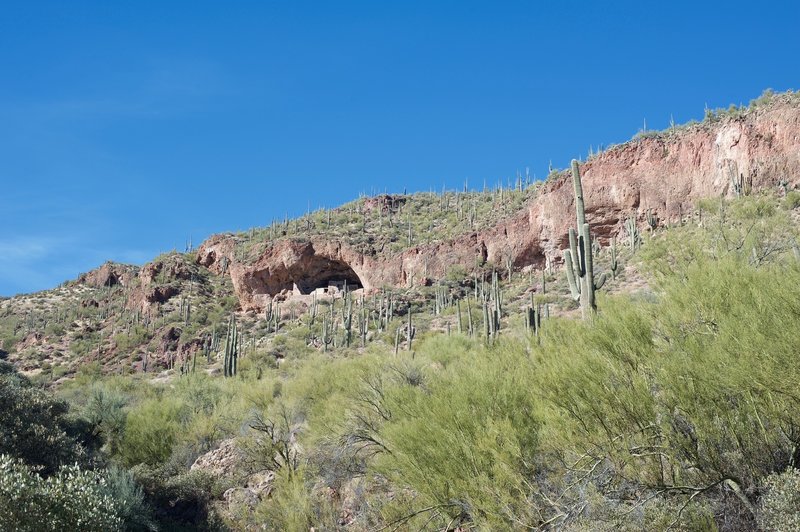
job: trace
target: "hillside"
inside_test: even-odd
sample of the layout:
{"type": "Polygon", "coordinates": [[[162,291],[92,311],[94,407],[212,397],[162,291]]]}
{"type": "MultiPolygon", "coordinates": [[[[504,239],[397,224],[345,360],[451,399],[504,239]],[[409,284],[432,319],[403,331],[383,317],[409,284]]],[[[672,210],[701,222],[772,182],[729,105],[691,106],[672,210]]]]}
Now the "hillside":
{"type": "MultiPolygon", "coordinates": [[[[575,170],[555,171],[540,183],[523,176],[491,189],[379,195],[243,232],[213,235],[193,251],[167,253],[140,267],[109,262],[55,289],[0,300],[0,370],[5,397],[26,393],[61,397],[69,406],[49,408],[65,435],[58,448],[86,468],[121,467],[162,529],[408,530],[531,529],[599,530],[680,529],[741,530],[790,526],[800,517],[787,510],[800,495],[795,467],[798,443],[796,332],[800,326],[800,95],[791,93],[765,95],[744,108],[710,112],[703,122],[643,134],[579,163],[583,199],[576,203],[575,170]],[[568,279],[567,264],[591,271],[575,251],[566,255],[579,203],[585,203],[598,296],[596,315],[568,279]]],[[[30,414],[7,400],[16,427],[30,414]]],[[[15,447],[0,440],[0,455],[15,447]]]]}
{"type": "MultiPolygon", "coordinates": [[[[515,182],[479,192],[449,191],[363,198],[329,211],[317,211],[295,220],[276,221],[268,227],[243,233],[212,236],[194,252],[165,255],[140,268],[109,263],[54,291],[0,301],[2,347],[27,371],[55,368],[56,374],[73,371],[80,365],[96,360],[109,369],[141,371],[147,354],[155,362],[150,368],[171,366],[176,358],[187,357],[225,325],[230,310],[248,311],[250,321],[273,302],[284,302],[282,314],[296,318],[311,306],[313,290],[345,282],[369,295],[388,291],[398,298],[424,306],[436,300],[427,288],[445,281],[448,297],[462,297],[477,280],[489,280],[494,270],[504,279],[518,271],[529,275],[547,268],[555,290],[560,289],[557,272],[575,212],[569,172],[553,172],[543,183],[518,175],[515,182]],[[191,311],[188,321],[181,314],[184,303],[191,311]]],[[[629,142],[592,155],[582,166],[588,220],[599,245],[609,247],[612,236],[621,242],[629,235],[625,225],[632,217],[641,233],[700,217],[698,199],[735,196],[729,176],[739,174],[752,192],[789,190],[800,185],[800,100],[796,93],[768,94],[741,109],[711,112],[704,122],[677,127],[664,132],[647,132],[629,142]]],[[[530,282],[513,290],[518,295],[538,289],[530,282]]],[[[569,298],[552,301],[565,310],[572,308],[569,298]]]]}

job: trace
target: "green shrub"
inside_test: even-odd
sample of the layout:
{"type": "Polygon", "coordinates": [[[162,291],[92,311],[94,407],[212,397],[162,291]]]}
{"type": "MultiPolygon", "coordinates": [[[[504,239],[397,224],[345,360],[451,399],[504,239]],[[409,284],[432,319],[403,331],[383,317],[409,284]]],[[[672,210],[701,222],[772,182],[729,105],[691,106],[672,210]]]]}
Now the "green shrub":
{"type": "Polygon", "coordinates": [[[446,279],[450,281],[456,282],[460,282],[469,277],[465,267],[461,265],[454,265],[447,269],[446,279]]]}
{"type": "Polygon", "coordinates": [[[45,328],[45,334],[50,338],[56,339],[60,339],[60,337],[64,335],[65,329],[63,325],[56,323],[51,323],[46,324],[48,325],[45,328]]]}
{"type": "Polygon", "coordinates": [[[181,428],[181,420],[185,413],[185,408],[182,402],[170,397],[162,397],[146,401],[129,412],[125,425],[124,438],[121,445],[121,454],[126,464],[131,466],[141,463],[152,465],[162,463],[168,459],[179,436],[181,428]]]}
{"type": "Polygon", "coordinates": [[[283,471],[276,478],[274,488],[274,495],[257,506],[255,516],[257,522],[267,530],[284,530],[288,532],[303,532],[321,524],[315,519],[314,506],[311,495],[312,486],[306,483],[302,471],[297,474],[291,474],[287,471],[283,471]]]}
{"type": "Polygon", "coordinates": [[[146,504],[143,489],[135,480],[133,476],[129,471],[117,467],[113,467],[105,472],[106,491],[113,499],[117,514],[124,523],[124,528],[129,531],[151,531],[159,529],[155,523],[151,508],[146,504]]]}
{"type": "Polygon", "coordinates": [[[55,399],[45,392],[31,385],[29,381],[11,369],[7,369],[5,373],[0,374],[0,452],[22,460],[30,465],[43,467],[43,473],[48,474],[54,472],[61,464],[77,462],[85,457],[85,449],[79,444],[73,422],[67,417],[68,405],[64,402],[55,399]]]}
{"type": "Polygon", "coordinates": [[[0,529],[33,532],[75,530],[100,532],[122,530],[123,522],[118,513],[118,507],[107,489],[107,482],[103,477],[93,472],[81,470],[78,466],[64,466],[54,476],[44,479],[25,464],[6,455],[0,453],[0,497],[4,501],[0,506],[0,529]]]}
{"type": "Polygon", "coordinates": [[[664,295],[658,303],[626,303],[622,298],[606,301],[596,321],[590,326],[574,323],[552,323],[537,354],[540,364],[535,385],[543,391],[549,409],[545,440],[552,449],[582,457],[579,467],[589,468],[597,459],[616,465],[614,475],[619,483],[633,480],[652,490],[683,486],[677,492],[684,495],[720,493],[723,488],[738,495],[743,509],[753,511],[750,496],[771,471],[785,468],[800,438],[791,428],[800,424],[800,413],[796,408],[796,384],[800,379],[800,368],[796,363],[796,331],[800,329],[800,268],[793,262],[752,268],[745,259],[732,255],[717,259],[701,258],[683,268],[685,277],[664,280],[664,295]]]}
{"type": "Polygon", "coordinates": [[[784,207],[789,210],[797,209],[800,205],[800,191],[796,190],[792,190],[787,193],[784,199],[784,207]]]}
{"type": "Polygon", "coordinates": [[[797,233],[787,212],[776,208],[775,200],[765,197],[745,197],[732,202],[720,200],[707,200],[699,203],[703,213],[703,228],[692,225],[672,229],[647,242],[641,253],[645,270],[655,274],[656,280],[686,278],[686,269],[701,260],[734,259],[756,267],[779,260],[791,251],[792,245],[797,239],[797,233]]]}
{"type": "MultiPolygon", "coordinates": [[[[535,524],[526,483],[537,449],[540,422],[537,415],[538,406],[529,383],[532,379],[532,365],[516,346],[505,346],[466,357],[440,374],[431,374],[425,379],[403,377],[399,384],[382,390],[385,423],[377,432],[388,452],[380,454],[374,469],[392,481],[409,488],[419,495],[414,511],[431,506],[442,516],[440,526],[451,520],[487,529],[502,529],[522,523],[535,524]]],[[[421,523],[431,518],[432,514],[423,516],[421,523]]],[[[387,515],[389,522],[399,517],[387,515]]]]}
{"type": "Polygon", "coordinates": [[[84,416],[94,428],[95,433],[102,437],[109,453],[113,455],[117,454],[124,433],[126,421],[126,413],[123,409],[126,403],[125,397],[121,394],[99,385],[95,385],[92,389],[88,402],[84,410],[84,416]]]}
{"type": "Polygon", "coordinates": [[[221,497],[221,490],[217,488],[215,478],[208,472],[199,470],[191,471],[178,471],[173,468],[164,466],[149,466],[143,463],[136,466],[131,470],[137,482],[143,486],[149,501],[159,510],[160,520],[165,530],[203,530],[208,528],[209,510],[209,502],[212,497],[221,497]]]}

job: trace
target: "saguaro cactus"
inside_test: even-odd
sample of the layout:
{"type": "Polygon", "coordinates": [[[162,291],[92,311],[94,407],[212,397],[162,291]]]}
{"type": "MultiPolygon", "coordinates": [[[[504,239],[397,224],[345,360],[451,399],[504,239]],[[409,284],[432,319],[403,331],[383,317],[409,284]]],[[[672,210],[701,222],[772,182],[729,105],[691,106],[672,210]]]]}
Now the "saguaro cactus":
{"type": "Polygon", "coordinates": [[[625,219],[625,226],[628,236],[629,248],[633,251],[637,250],[641,243],[641,239],[635,214],[625,219]]]}
{"type": "Polygon", "coordinates": [[[407,350],[411,351],[412,345],[412,341],[415,337],[416,329],[412,324],[412,311],[410,305],[408,310],[407,333],[407,350]]]}
{"type": "Polygon", "coordinates": [[[593,268],[593,256],[589,224],[586,223],[582,184],[577,160],[572,160],[572,173],[575,197],[578,235],[574,228],[569,228],[569,237],[570,249],[564,250],[565,267],[570,288],[573,298],[580,303],[583,318],[588,320],[596,309],[595,296],[595,290],[601,288],[606,281],[607,273],[595,280],[593,268]]]}
{"type": "Polygon", "coordinates": [[[234,315],[231,315],[226,340],[224,360],[224,377],[232,377],[236,375],[238,362],[238,333],[234,315]]]}
{"type": "Polygon", "coordinates": [[[612,279],[616,280],[616,276],[619,269],[619,264],[617,258],[616,237],[612,237],[611,249],[610,254],[610,267],[612,274],[612,279]]]}
{"type": "Polygon", "coordinates": [[[348,347],[350,346],[352,335],[352,300],[350,296],[346,292],[346,300],[345,307],[342,311],[342,318],[343,328],[345,332],[345,346],[348,347]]]}

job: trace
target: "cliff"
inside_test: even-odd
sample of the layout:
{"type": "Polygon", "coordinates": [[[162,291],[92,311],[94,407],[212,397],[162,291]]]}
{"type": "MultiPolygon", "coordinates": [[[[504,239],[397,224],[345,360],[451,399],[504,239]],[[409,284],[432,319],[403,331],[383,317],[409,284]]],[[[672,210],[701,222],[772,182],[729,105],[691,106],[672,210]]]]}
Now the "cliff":
{"type": "MultiPolygon", "coordinates": [[[[745,109],[708,117],[704,122],[660,133],[647,134],[597,155],[581,164],[588,219],[596,239],[605,244],[612,235],[623,233],[623,220],[634,215],[642,226],[650,209],[664,225],[691,216],[699,199],[734,195],[730,179],[733,174],[751,185],[753,191],[797,187],[800,182],[800,96],[787,92],[745,109]]],[[[197,254],[197,263],[216,272],[229,274],[243,310],[262,309],[271,298],[291,292],[303,294],[332,280],[345,280],[368,290],[424,284],[444,276],[457,267],[468,273],[489,262],[501,268],[510,259],[515,268],[541,267],[547,257],[557,264],[561,259],[561,250],[567,246],[567,230],[575,223],[572,184],[567,171],[551,175],[524,208],[488,228],[463,234],[454,238],[411,247],[392,254],[361,250],[345,241],[321,235],[301,239],[279,238],[268,243],[254,260],[236,260],[234,236],[217,235],[204,242],[197,254]]]]}

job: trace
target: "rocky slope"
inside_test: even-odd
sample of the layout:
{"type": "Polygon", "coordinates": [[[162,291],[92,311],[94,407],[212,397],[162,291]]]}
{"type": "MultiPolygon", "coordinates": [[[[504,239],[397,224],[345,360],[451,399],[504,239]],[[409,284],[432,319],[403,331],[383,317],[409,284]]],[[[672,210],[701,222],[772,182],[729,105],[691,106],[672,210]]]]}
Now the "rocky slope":
{"type": "MultiPolygon", "coordinates": [[[[581,165],[588,219],[599,242],[606,243],[612,235],[623,232],[623,221],[633,215],[643,227],[648,210],[653,212],[664,225],[692,215],[698,199],[734,195],[730,176],[737,176],[754,190],[796,188],[800,182],[800,97],[792,92],[771,97],[748,108],[709,116],[704,122],[660,133],[647,134],[595,156],[581,165]]],[[[219,235],[208,239],[197,252],[198,263],[219,273],[228,272],[243,310],[261,310],[273,296],[302,293],[333,280],[344,280],[371,289],[420,285],[444,276],[456,266],[468,272],[488,262],[500,267],[510,260],[516,269],[531,265],[541,267],[547,258],[558,263],[567,244],[567,229],[575,223],[572,184],[567,171],[551,175],[524,209],[490,228],[461,235],[454,239],[415,246],[393,254],[366,252],[341,241],[322,236],[300,239],[280,239],[270,242],[255,260],[236,260],[234,237],[219,235]]]]}
{"type": "MultiPolygon", "coordinates": [[[[249,337],[268,347],[272,337],[262,318],[251,313],[267,309],[274,300],[287,301],[278,310],[287,324],[306,311],[318,297],[324,304],[328,287],[364,288],[367,293],[392,287],[399,316],[412,304],[420,311],[433,303],[433,289],[421,288],[448,279],[447,290],[458,298],[471,289],[473,275],[486,276],[495,268],[505,277],[509,265],[514,271],[541,269],[547,260],[557,265],[567,244],[567,229],[575,223],[572,184],[568,172],[553,173],[545,182],[493,191],[364,198],[334,210],[238,235],[214,235],[193,254],[170,253],[140,267],[107,263],[56,290],[0,300],[0,358],[7,357],[27,372],[51,368],[54,377],[96,361],[105,369],[145,370],[176,369],[223,334],[231,312],[238,310],[249,337]]],[[[645,215],[652,210],[663,226],[693,215],[698,199],[732,195],[731,174],[737,174],[755,190],[771,190],[779,194],[800,184],[800,95],[788,92],[757,105],[666,132],[649,134],[610,149],[581,164],[587,215],[596,239],[605,244],[612,235],[624,233],[624,220],[635,215],[643,232],[647,226],[645,215]]],[[[547,280],[555,313],[572,311],[573,304],[557,272],[547,280]]],[[[527,304],[531,291],[537,291],[537,276],[515,276],[515,305],[527,304]]],[[[611,289],[643,288],[630,269],[611,289]]],[[[431,329],[446,329],[447,322],[429,323],[431,329]]],[[[317,342],[317,331],[309,333],[308,342],[317,342]]],[[[607,257],[601,255],[600,268],[607,267],[607,257]]]]}

